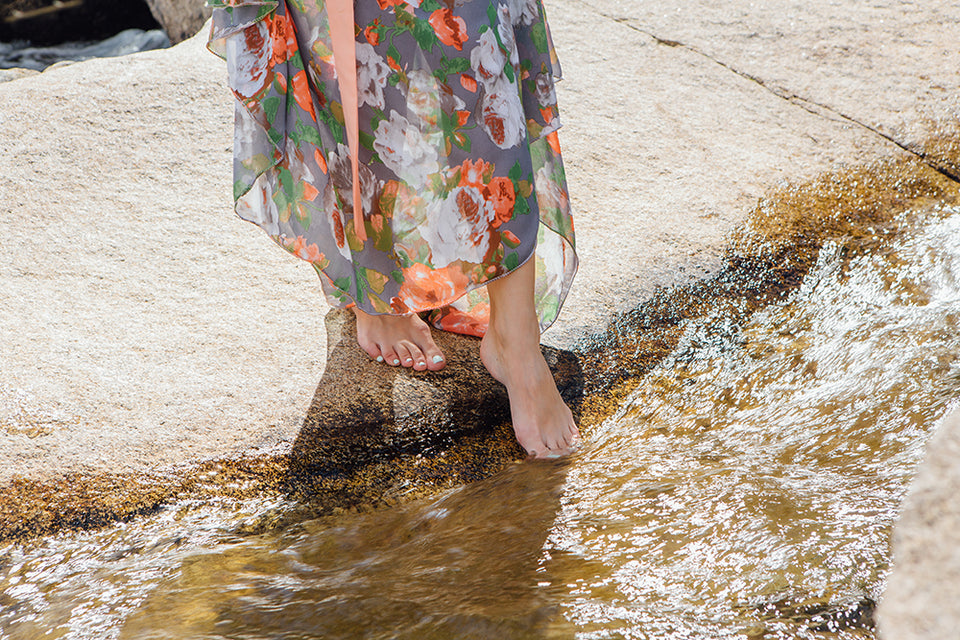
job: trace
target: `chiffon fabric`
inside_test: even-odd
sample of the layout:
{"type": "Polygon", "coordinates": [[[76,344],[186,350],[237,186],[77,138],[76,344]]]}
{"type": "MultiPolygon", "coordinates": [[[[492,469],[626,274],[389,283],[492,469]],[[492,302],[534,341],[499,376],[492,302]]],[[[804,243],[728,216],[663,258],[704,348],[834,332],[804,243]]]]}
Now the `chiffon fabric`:
{"type": "Polygon", "coordinates": [[[214,10],[209,49],[227,60],[229,83],[235,96],[234,195],[237,215],[262,227],[281,247],[314,265],[331,306],[354,306],[374,315],[430,312],[430,321],[440,329],[480,336],[486,331],[490,308],[484,285],[532,259],[536,262],[535,300],[542,330],[555,320],[577,269],[573,225],[557,133],[559,122],[554,83],[561,75],[540,0],[359,0],[345,7],[320,0],[211,0],[214,10]]]}

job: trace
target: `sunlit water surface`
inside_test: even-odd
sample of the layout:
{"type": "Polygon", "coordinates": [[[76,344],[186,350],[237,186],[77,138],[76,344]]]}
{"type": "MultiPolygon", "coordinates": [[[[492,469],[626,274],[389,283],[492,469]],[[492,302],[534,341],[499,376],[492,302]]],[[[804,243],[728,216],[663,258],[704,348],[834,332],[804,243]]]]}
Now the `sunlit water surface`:
{"type": "Polygon", "coordinates": [[[568,464],[518,464],[488,480],[396,508],[301,522],[264,533],[248,534],[251,525],[291,507],[282,500],[183,503],[110,530],[47,538],[32,545],[0,548],[0,623],[5,638],[228,638],[232,639],[357,638],[872,638],[871,607],[882,591],[892,523],[927,436],[960,390],[957,356],[960,351],[960,211],[929,215],[891,246],[848,260],[838,245],[824,246],[818,265],[789,299],[755,314],[745,326],[734,326],[720,315],[691,322],[675,352],[644,378],[617,413],[590,434],[588,446],[568,464]]]}

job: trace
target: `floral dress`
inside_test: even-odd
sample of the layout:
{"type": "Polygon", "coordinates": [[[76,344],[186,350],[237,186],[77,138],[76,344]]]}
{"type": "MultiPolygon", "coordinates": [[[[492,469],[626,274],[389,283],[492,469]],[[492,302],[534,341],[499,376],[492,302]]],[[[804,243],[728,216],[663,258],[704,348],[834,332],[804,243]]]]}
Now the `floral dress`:
{"type": "Polygon", "coordinates": [[[234,154],[234,196],[237,215],[262,227],[279,245],[315,266],[330,304],[341,308],[355,305],[370,314],[430,313],[430,320],[440,329],[481,336],[488,323],[489,305],[483,285],[534,258],[536,265],[535,301],[542,329],[555,320],[577,269],[573,226],[557,134],[559,126],[554,82],[560,73],[540,0],[358,0],[353,6],[359,137],[355,161],[348,139],[325,0],[210,0],[215,9],[209,48],[227,59],[229,82],[236,99],[234,154]],[[354,196],[354,178],[359,182],[359,196],[354,196]]]}

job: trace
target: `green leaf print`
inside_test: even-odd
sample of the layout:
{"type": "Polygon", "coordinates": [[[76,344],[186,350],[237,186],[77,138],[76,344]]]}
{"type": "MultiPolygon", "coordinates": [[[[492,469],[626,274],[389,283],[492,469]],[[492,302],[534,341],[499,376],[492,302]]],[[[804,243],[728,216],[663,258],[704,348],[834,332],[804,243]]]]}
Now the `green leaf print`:
{"type": "Polygon", "coordinates": [[[395,45],[391,43],[387,50],[387,56],[393,59],[398,65],[400,61],[400,54],[395,45]]]}
{"type": "Polygon", "coordinates": [[[548,42],[544,24],[543,22],[538,22],[530,28],[530,36],[535,46],[540,53],[548,53],[548,42]]]}
{"type": "Polygon", "coordinates": [[[540,303],[542,316],[547,319],[551,320],[555,319],[559,312],[559,297],[555,294],[548,294],[541,299],[540,303]]]}
{"type": "MultiPolygon", "coordinates": [[[[491,2],[487,8],[487,14],[490,24],[490,26],[496,30],[496,27],[498,20],[496,3],[491,2]]],[[[499,34],[496,34],[498,40],[499,42],[499,34]]]]}
{"type": "Polygon", "coordinates": [[[437,38],[433,28],[427,21],[418,19],[413,26],[412,33],[419,46],[428,52],[432,52],[433,46],[437,42],[437,38]]]}
{"type": "Polygon", "coordinates": [[[276,115],[280,105],[280,98],[277,96],[270,96],[262,101],[262,106],[268,121],[272,122],[276,119],[276,115]]]}
{"type": "Polygon", "coordinates": [[[530,213],[530,208],[528,202],[526,198],[517,198],[515,202],[514,207],[515,215],[525,215],[530,213]]]}
{"type": "Polygon", "coordinates": [[[470,69],[470,60],[466,57],[447,58],[444,66],[446,71],[448,74],[461,73],[469,69],[470,69]]]}
{"type": "Polygon", "coordinates": [[[285,194],[294,194],[294,182],[292,174],[288,168],[280,166],[278,172],[282,188],[285,194]]]}
{"type": "Polygon", "coordinates": [[[505,267],[509,270],[515,270],[519,265],[519,259],[518,254],[515,252],[506,256],[504,263],[505,267]]]}
{"type": "Polygon", "coordinates": [[[423,0],[420,4],[420,8],[426,11],[432,12],[442,8],[441,4],[435,0],[423,0]]]}
{"type": "Polygon", "coordinates": [[[375,136],[371,133],[367,131],[361,130],[359,132],[359,141],[362,146],[368,149],[373,150],[374,140],[375,142],[375,136]]]}
{"type": "Polygon", "coordinates": [[[319,132],[315,126],[307,126],[301,121],[297,121],[296,132],[300,139],[310,143],[319,148],[323,146],[321,137],[319,132]]]}
{"type": "Polygon", "coordinates": [[[508,178],[515,183],[519,182],[522,177],[523,171],[522,167],[518,161],[516,161],[509,171],[508,174],[508,178]]]}
{"type": "Polygon", "coordinates": [[[351,280],[347,277],[342,277],[333,281],[335,286],[342,291],[346,292],[350,290],[351,280]]]}
{"type": "Polygon", "coordinates": [[[234,200],[240,198],[248,189],[248,183],[242,180],[238,180],[234,182],[233,190],[234,200]]]}

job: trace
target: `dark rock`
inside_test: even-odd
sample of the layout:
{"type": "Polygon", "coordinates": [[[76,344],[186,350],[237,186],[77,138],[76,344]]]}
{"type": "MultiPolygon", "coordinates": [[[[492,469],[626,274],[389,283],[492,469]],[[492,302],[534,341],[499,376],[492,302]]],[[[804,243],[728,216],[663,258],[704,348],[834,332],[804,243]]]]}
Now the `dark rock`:
{"type": "Polygon", "coordinates": [[[159,26],[146,3],[142,0],[0,0],[0,42],[26,41],[36,46],[45,46],[67,42],[99,40],[110,37],[125,29],[133,28],[147,30],[154,29],[159,26]]]}
{"type": "Polygon", "coordinates": [[[167,33],[172,43],[176,44],[196,34],[211,15],[211,8],[205,5],[205,0],[146,0],[151,12],[167,33]]]}

